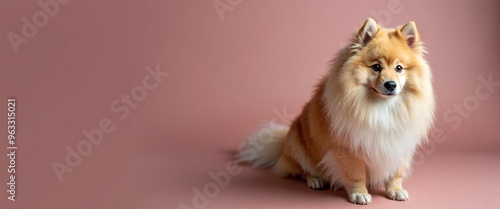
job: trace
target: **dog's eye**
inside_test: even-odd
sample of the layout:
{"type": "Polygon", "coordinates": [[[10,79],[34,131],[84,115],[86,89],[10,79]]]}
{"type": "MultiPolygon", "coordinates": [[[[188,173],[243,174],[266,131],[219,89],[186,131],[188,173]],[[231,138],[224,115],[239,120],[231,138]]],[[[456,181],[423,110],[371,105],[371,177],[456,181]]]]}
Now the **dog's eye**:
{"type": "Polygon", "coordinates": [[[395,69],[397,73],[401,73],[403,71],[403,67],[401,65],[397,65],[395,69]]]}
{"type": "Polygon", "coordinates": [[[374,71],[379,72],[382,70],[382,66],[380,64],[376,64],[370,67],[374,70],[374,71]]]}

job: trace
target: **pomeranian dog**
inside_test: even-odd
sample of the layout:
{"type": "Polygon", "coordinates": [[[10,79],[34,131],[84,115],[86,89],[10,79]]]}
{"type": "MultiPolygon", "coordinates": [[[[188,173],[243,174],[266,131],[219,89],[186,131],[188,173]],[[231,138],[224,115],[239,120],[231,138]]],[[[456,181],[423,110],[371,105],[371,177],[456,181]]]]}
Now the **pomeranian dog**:
{"type": "Polygon", "coordinates": [[[329,183],[332,188],[345,188],[349,201],[356,204],[369,204],[372,198],[367,188],[376,188],[384,184],[387,197],[394,200],[405,201],[410,197],[402,185],[403,179],[407,176],[411,166],[412,158],[418,146],[427,139],[427,135],[433,124],[435,104],[430,68],[424,57],[425,52],[416,25],[413,21],[396,28],[384,28],[370,17],[354,36],[352,42],[347,46],[333,59],[329,72],[319,83],[311,99],[304,107],[301,113],[292,123],[290,127],[272,123],[252,135],[239,147],[238,162],[246,162],[254,167],[271,168],[272,172],[282,177],[299,177],[306,181],[311,189],[322,189],[329,183]]]}

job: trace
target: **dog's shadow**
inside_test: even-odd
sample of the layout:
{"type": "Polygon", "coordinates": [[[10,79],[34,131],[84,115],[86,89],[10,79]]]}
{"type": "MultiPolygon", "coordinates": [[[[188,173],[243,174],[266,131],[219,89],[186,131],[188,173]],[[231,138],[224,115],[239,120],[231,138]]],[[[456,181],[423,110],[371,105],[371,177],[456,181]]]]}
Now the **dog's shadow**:
{"type": "MultiPolygon", "coordinates": [[[[238,166],[241,171],[236,175],[232,177],[231,184],[231,188],[247,194],[244,195],[251,195],[255,193],[259,193],[259,195],[269,195],[286,196],[289,198],[301,198],[311,199],[317,201],[320,199],[324,201],[329,201],[331,200],[348,202],[346,193],[342,188],[338,189],[327,187],[320,190],[314,190],[308,187],[306,182],[299,178],[292,178],[294,177],[285,178],[274,175],[269,169],[253,168],[249,165],[244,163],[240,163],[233,166],[238,166]]],[[[234,162],[236,159],[237,152],[232,150],[224,152],[228,157],[228,162],[234,162]]]]}
{"type": "MultiPolygon", "coordinates": [[[[315,190],[308,187],[306,182],[299,178],[292,178],[294,177],[285,178],[274,175],[269,169],[253,168],[249,165],[245,163],[238,163],[240,164],[235,164],[241,171],[236,175],[231,178],[235,179],[231,181],[232,189],[238,190],[238,192],[242,192],[246,195],[251,195],[255,193],[259,193],[259,195],[272,195],[285,196],[295,198],[301,198],[317,201],[323,201],[330,202],[330,201],[350,203],[347,198],[346,191],[342,188],[335,189],[327,186],[326,188],[319,190],[315,190]]],[[[229,163],[236,161],[237,151],[232,150],[224,152],[227,154],[229,163]]],[[[387,198],[384,192],[379,189],[369,191],[372,196],[387,198]]]]}

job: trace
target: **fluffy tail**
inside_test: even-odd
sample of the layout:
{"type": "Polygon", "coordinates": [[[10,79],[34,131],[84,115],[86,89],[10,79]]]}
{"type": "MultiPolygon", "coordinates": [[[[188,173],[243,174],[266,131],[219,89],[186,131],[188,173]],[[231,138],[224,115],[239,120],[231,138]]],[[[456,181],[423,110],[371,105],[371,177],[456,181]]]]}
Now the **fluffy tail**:
{"type": "Polygon", "coordinates": [[[236,162],[239,163],[246,162],[255,168],[259,167],[261,168],[265,168],[273,166],[278,161],[281,156],[283,152],[284,145],[284,141],[290,128],[284,125],[271,122],[253,134],[248,137],[244,143],[240,145],[239,149],[238,158],[236,162]]]}

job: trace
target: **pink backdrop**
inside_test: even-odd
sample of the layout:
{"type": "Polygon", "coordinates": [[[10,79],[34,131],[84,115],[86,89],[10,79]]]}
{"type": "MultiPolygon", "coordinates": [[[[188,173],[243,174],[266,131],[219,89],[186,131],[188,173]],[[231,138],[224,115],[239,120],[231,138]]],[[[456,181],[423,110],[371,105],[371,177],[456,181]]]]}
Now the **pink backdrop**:
{"type": "Polygon", "coordinates": [[[2,134],[0,169],[1,208],[23,209],[28,208],[135,208],[140,209],[183,208],[298,208],[353,207],[342,192],[311,191],[301,182],[275,177],[267,171],[227,166],[239,143],[262,123],[271,120],[288,123],[308,99],[317,80],[326,73],[328,61],[368,17],[373,17],[386,26],[396,26],[412,20],[416,22],[429,51],[428,59],[434,72],[438,106],[436,130],[429,145],[418,155],[413,175],[406,184],[411,196],[409,203],[390,202],[379,192],[374,192],[373,208],[409,207],[414,208],[498,208],[497,195],[500,191],[500,110],[500,73],[498,65],[500,2],[492,0],[468,1],[422,1],[398,0],[368,1],[256,1],[233,0],[198,1],[96,1],[65,1],[61,0],[19,1],[0,1],[0,58],[2,66],[0,78],[0,128],[6,130],[7,97],[16,97],[16,146],[16,202],[9,201],[7,134],[2,134]],[[53,165],[64,172],[57,175],[53,165]],[[89,132],[94,144],[84,134],[89,132]]]}

